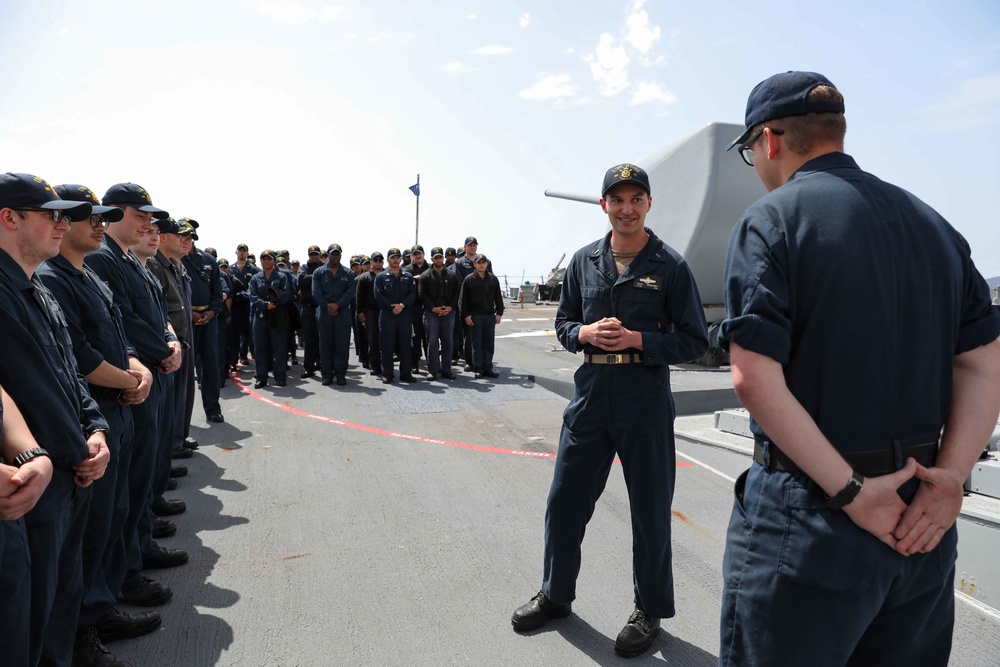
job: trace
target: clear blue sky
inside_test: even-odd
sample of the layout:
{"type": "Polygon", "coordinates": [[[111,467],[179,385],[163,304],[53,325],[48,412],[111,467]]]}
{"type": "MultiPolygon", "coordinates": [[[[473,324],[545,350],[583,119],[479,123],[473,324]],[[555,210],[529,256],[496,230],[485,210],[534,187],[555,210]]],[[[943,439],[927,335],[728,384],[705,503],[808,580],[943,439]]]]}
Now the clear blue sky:
{"type": "Polygon", "coordinates": [[[0,149],[4,170],[36,173],[54,183],[81,182],[102,193],[112,183],[129,179],[148,188],[156,205],[202,221],[202,241],[232,258],[236,243],[248,242],[254,251],[283,245],[303,260],[307,245],[339,243],[351,254],[414,243],[414,198],[407,188],[421,175],[421,244],[449,246],[475,234],[499,273],[538,279],[558,258],[604,233],[608,222],[595,206],[544,198],[545,188],[597,194],[604,170],[617,162],[637,160],[713,121],[742,122],[746,96],[756,83],[779,70],[808,69],[825,73],[847,97],[848,151],[868,170],[912,191],[943,213],[967,238],[985,276],[1000,275],[1000,6],[996,0],[904,2],[595,2],[591,0],[437,2],[286,0],[93,0],[89,2],[2,0],[0,28],[6,63],[0,70],[0,149]]]}

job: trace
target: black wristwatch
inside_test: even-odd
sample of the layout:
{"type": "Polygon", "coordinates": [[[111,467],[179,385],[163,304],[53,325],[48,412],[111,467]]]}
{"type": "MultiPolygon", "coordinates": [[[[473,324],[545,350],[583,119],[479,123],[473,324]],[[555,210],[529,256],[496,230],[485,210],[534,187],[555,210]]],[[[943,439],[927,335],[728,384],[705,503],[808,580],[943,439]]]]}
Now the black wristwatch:
{"type": "Polygon", "coordinates": [[[828,500],[827,507],[831,509],[838,510],[851,503],[855,498],[863,489],[863,477],[858,471],[854,470],[851,478],[843,489],[839,493],[828,500]]]}
{"type": "Polygon", "coordinates": [[[51,458],[50,454],[44,449],[39,447],[30,449],[19,454],[13,460],[12,465],[19,468],[35,458],[42,456],[51,458]]]}

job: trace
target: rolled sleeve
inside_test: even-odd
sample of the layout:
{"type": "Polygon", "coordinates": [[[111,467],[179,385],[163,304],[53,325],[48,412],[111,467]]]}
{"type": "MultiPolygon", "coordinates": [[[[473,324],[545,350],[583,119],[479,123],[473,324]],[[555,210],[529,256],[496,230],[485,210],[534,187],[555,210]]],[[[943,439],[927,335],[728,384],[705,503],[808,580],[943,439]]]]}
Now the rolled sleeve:
{"type": "Polygon", "coordinates": [[[963,301],[962,318],[957,338],[955,354],[961,354],[995,341],[1000,335],[1000,309],[992,304],[989,287],[974,265],[970,256],[965,258],[966,288],[963,301]]]}
{"type": "Polygon", "coordinates": [[[578,253],[571,260],[564,277],[562,289],[555,319],[555,326],[558,339],[567,351],[575,354],[579,349],[579,332],[583,325],[582,293],[580,288],[579,267],[581,260],[578,253]]]}
{"type": "Polygon", "coordinates": [[[727,351],[731,342],[736,342],[740,347],[770,357],[783,364],[789,363],[791,345],[791,321],[789,315],[790,294],[788,282],[787,248],[783,234],[777,229],[752,217],[744,217],[737,226],[731,236],[726,265],[724,287],[727,318],[721,325],[719,341],[727,351]]]}

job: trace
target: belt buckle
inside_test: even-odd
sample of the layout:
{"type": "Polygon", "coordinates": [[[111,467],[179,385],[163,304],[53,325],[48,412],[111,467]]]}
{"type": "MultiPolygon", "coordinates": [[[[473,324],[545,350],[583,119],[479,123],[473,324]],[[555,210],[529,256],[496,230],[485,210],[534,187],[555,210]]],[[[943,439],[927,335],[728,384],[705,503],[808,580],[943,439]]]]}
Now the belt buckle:
{"type": "Polygon", "coordinates": [[[618,354],[607,354],[606,360],[608,364],[619,364],[626,363],[626,354],[616,353],[618,354]]]}

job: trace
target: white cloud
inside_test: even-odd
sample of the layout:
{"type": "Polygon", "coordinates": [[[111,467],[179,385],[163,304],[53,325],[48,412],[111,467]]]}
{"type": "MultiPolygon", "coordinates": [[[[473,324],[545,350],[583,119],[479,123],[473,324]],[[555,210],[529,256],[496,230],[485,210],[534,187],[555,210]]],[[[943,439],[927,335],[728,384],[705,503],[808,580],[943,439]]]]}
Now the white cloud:
{"type": "Polygon", "coordinates": [[[531,87],[521,91],[518,96],[525,99],[530,99],[543,100],[569,97],[575,94],[576,90],[576,86],[572,85],[570,75],[565,74],[546,77],[538,81],[531,87]]]}
{"type": "Polygon", "coordinates": [[[601,33],[593,52],[583,56],[584,62],[588,63],[599,92],[603,97],[611,97],[624,92],[630,92],[632,105],[654,100],[670,103],[676,100],[673,94],[656,84],[634,83],[631,70],[635,68],[643,69],[664,65],[667,59],[665,54],[657,52],[655,47],[664,33],[659,26],[651,25],[650,15],[643,8],[646,0],[637,0],[625,11],[625,24],[618,33],[601,33]]]}
{"type": "Polygon", "coordinates": [[[472,21],[476,20],[477,16],[474,12],[470,12],[467,16],[468,20],[472,21]]]}
{"type": "Polygon", "coordinates": [[[492,55],[504,55],[512,52],[514,50],[510,47],[498,46],[485,46],[473,50],[469,52],[472,55],[483,55],[487,56],[492,55]]]}
{"type": "Polygon", "coordinates": [[[629,104],[633,106],[652,101],[658,101],[667,104],[671,104],[677,101],[677,97],[672,93],[664,88],[659,83],[651,82],[639,82],[636,86],[629,104]]]}
{"type": "Polygon", "coordinates": [[[644,54],[648,53],[656,41],[660,40],[661,30],[659,26],[649,26],[649,16],[646,11],[640,10],[629,15],[626,20],[626,40],[635,48],[639,51],[644,54]]]}
{"type": "Polygon", "coordinates": [[[526,28],[531,22],[531,15],[525,12],[520,18],[518,23],[520,28],[526,28]]]}
{"type": "Polygon", "coordinates": [[[667,62],[667,56],[664,54],[659,54],[654,57],[650,57],[645,55],[640,55],[638,58],[638,62],[644,67],[655,67],[665,65],[667,62]]]}
{"type": "Polygon", "coordinates": [[[467,73],[479,71],[479,68],[472,67],[460,62],[452,62],[444,65],[440,68],[445,72],[454,74],[467,73]]]}
{"type": "Polygon", "coordinates": [[[317,16],[317,20],[324,22],[343,20],[349,17],[349,14],[346,8],[339,6],[329,5],[321,8],[317,16]]]}
{"type": "Polygon", "coordinates": [[[612,96],[628,88],[630,82],[628,71],[628,66],[630,59],[623,45],[610,34],[606,33],[601,35],[600,39],[594,53],[585,57],[585,61],[589,63],[593,76],[600,86],[602,95],[612,96]]]}
{"type": "Polygon", "coordinates": [[[254,10],[277,23],[293,25],[300,25],[311,21],[316,15],[315,11],[294,0],[257,1],[253,5],[254,10]]]}

